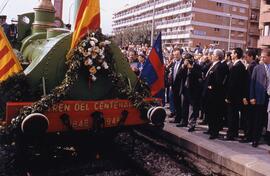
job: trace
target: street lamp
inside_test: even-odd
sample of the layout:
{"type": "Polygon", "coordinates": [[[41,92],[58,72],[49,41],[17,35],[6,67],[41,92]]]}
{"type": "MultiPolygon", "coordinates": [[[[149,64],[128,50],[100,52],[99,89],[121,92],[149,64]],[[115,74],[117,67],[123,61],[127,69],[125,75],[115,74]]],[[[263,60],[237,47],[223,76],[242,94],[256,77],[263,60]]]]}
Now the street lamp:
{"type": "Polygon", "coordinates": [[[71,21],[71,9],[73,5],[74,7],[74,2],[70,4],[69,9],[69,15],[68,24],[71,24],[70,19],[71,21]]]}
{"type": "Polygon", "coordinates": [[[154,32],[155,22],[155,18],[156,4],[156,0],[152,1],[154,2],[153,15],[152,21],[151,36],[151,46],[153,46],[153,42],[154,38],[153,40],[154,36],[154,32]]]}
{"type": "Polygon", "coordinates": [[[229,20],[229,30],[228,43],[228,49],[227,49],[229,52],[231,45],[231,35],[232,21],[232,14],[226,14],[228,15],[230,19],[229,20]]]}

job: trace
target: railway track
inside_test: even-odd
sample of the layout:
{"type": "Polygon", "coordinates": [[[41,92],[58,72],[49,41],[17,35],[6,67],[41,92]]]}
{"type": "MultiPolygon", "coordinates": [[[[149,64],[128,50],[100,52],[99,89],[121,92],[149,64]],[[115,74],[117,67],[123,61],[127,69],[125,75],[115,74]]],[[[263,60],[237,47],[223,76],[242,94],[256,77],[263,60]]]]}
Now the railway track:
{"type": "Polygon", "coordinates": [[[23,175],[30,176],[86,176],[90,175],[97,176],[101,176],[105,175],[110,176],[174,176],[196,176],[198,175],[191,170],[186,168],[186,165],[181,154],[181,150],[175,146],[170,144],[164,140],[153,135],[147,130],[138,129],[130,132],[119,133],[114,139],[108,138],[96,141],[91,140],[85,141],[79,145],[67,146],[58,146],[49,152],[45,153],[36,152],[33,148],[28,148],[28,157],[24,157],[19,163],[14,160],[15,147],[13,145],[0,147],[0,176],[19,176],[23,175]]]}

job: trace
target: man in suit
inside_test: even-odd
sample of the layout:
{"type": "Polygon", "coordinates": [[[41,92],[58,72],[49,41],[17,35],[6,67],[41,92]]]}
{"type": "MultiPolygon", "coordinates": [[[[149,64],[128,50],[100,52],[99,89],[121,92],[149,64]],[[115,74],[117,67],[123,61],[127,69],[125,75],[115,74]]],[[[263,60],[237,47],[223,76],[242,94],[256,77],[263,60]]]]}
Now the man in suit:
{"type": "Polygon", "coordinates": [[[265,49],[262,51],[261,58],[262,64],[257,65],[254,69],[252,73],[250,85],[250,103],[254,110],[254,115],[251,119],[251,124],[250,128],[252,137],[252,145],[253,147],[257,147],[261,136],[262,128],[264,119],[267,117],[267,108],[268,100],[267,89],[269,85],[269,79],[268,81],[267,71],[269,71],[270,57],[270,53],[269,49],[265,49]]]}
{"type": "Polygon", "coordinates": [[[245,89],[247,78],[247,73],[245,67],[246,66],[242,63],[243,51],[241,48],[234,48],[232,52],[232,57],[233,65],[230,71],[229,77],[227,85],[226,99],[225,100],[228,105],[228,125],[227,140],[234,140],[235,137],[238,137],[239,123],[239,113],[243,105],[243,100],[247,98],[245,94],[245,89]]]}
{"type": "Polygon", "coordinates": [[[182,96],[184,78],[186,77],[186,68],[183,67],[183,63],[184,63],[182,56],[183,52],[183,50],[179,48],[175,48],[173,51],[174,63],[172,67],[172,89],[174,102],[175,110],[175,123],[180,123],[180,122],[182,118],[182,99],[181,94],[182,96]]]}
{"type": "Polygon", "coordinates": [[[187,75],[184,86],[183,91],[184,98],[183,105],[183,120],[184,124],[188,123],[189,128],[188,131],[191,132],[195,130],[196,121],[199,114],[200,103],[202,90],[202,81],[203,83],[202,76],[202,72],[201,67],[197,64],[196,64],[194,59],[192,55],[187,53],[184,57],[185,59],[184,63],[187,67],[187,75]],[[192,112],[190,116],[189,118],[189,110],[190,106],[192,108],[192,112]]]}
{"type": "MultiPolygon", "coordinates": [[[[224,75],[224,80],[222,82],[223,85],[222,90],[223,88],[222,93],[223,91],[222,99],[225,100],[226,93],[226,89],[229,77],[229,67],[227,63],[227,60],[225,58],[221,61],[220,70],[221,74],[224,75]]],[[[222,110],[221,114],[222,112],[222,120],[220,125],[221,131],[225,125],[226,127],[227,125],[227,108],[228,110],[226,102],[224,101],[223,101],[222,107],[221,110],[222,110]]]]}
{"type": "Polygon", "coordinates": [[[224,100],[221,95],[225,94],[222,92],[223,82],[225,78],[225,74],[222,72],[221,65],[221,60],[223,60],[224,56],[224,55],[223,51],[219,49],[215,49],[212,58],[212,64],[208,71],[207,70],[203,91],[203,96],[205,107],[205,112],[208,118],[209,129],[209,133],[210,135],[209,139],[216,139],[218,136],[220,128],[221,118],[221,112],[222,104],[224,100]]]}
{"type": "MultiPolygon", "coordinates": [[[[244,106],[241,112],[241,118],[240,122],[243,124],[244,134],[243,140],[239,141],[244,143],[247,142],[251,142],[252,137],[252,133],[251,129],[253,114],[254,113],[253,106],[250,105],[249,100],[250,85],[252,73],[254,69],[257,64],[255,60],[256,58],[256,54],[255,50],[251,49],[250,49],[246,51],[245,56],[244,58],[246,62],[247,78],[247,82],[245,90],[245,97],[248,97],[243,100],[243,102],[244,106]]],[[[241,125],[240,126],[241,128],[241,125]]]]}

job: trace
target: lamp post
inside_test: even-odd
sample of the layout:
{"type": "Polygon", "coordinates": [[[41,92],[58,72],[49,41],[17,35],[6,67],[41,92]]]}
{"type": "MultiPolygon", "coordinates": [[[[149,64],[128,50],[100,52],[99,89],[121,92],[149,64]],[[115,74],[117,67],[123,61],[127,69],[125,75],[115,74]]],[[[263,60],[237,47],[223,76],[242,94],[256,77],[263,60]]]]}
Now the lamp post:
{"type": "Polygon", "coordinates": [[[227,49],[229,52],[231,45],[231,35],[232,21],[232,15],[231,14],[227,14],[229,17],[229,30],[228,43],[228,49],[227,49]]]}
{"type": "Polygon", "coordinates": [[[153,15],[152,21],[151,36],[151,46],[153,46],[153,42],[154,38],[153,40],[154,36],[154,32],[155,28],[154,30],[155,26],[155,18],[156,4],[156,0],[152,1],[154,2],[153,15]]]}
{"type": "Polygon", "coordinates": [[[74,2],[70,4],[69,9],[69,15],[68,24],[71,24],[71,9],[73,5],[74,7],[74,2]]]}

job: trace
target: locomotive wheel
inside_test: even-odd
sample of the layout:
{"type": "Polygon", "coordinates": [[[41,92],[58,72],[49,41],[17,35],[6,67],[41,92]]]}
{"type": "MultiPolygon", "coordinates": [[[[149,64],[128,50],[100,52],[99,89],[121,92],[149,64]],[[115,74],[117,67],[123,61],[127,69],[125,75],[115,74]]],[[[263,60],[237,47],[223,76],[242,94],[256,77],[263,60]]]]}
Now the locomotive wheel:
{"type": "Polygon", "coordinates": [[[44,115],[40,113],[35,113],[28,115],[22,122],[21,127],[21,131],[24,133],[36,135],[34,134],[42,134],[46,132],[48,128],[49,124],[49,122],[48,118],[44,115]]]}
{"type": "Polygon", "coordinates": [[[160,106],[158,107],[154,107],[153,109],[151,108],[148,113],[149,113],[149,117],[148,117],[154,125],[159,126],[163,125],[164,122],[166,117],[166,112],[164,108],[160,106]]]}

